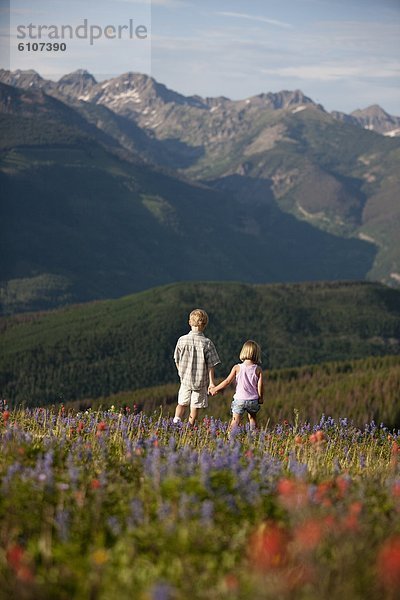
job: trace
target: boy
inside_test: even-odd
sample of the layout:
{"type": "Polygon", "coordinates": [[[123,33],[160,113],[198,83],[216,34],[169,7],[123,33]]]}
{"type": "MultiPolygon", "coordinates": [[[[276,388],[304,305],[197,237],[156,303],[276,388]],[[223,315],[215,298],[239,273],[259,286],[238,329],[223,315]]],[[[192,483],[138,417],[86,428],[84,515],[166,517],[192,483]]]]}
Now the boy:
{"type": "Polygon", "coordinates": [[[198,409],[208,407],[207,395],[210,387],[215,385],[214,376],[214,368],[220,361],[213,342],[204,336],[203,332],[208,323],[208,315],[203,309],[194,309],[189,316],[189,323],[191,330],[188,334],[180,337],[177,342],[174,354],[174,358],[181,382],[178,397],[178,402],[173,420],[175,424],[181,421],[185,413],[185,408],[190,405],[189,423],[193,426],[197,416],[198,409]]]}

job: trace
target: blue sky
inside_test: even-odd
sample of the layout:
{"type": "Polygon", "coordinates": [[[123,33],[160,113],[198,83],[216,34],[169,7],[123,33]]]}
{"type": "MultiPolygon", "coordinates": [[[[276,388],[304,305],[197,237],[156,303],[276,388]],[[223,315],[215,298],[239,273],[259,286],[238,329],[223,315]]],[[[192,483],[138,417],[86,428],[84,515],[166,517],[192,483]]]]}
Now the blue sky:
{"type": "MultiPolygon", "coordinates": [[[[11,68],[33,68],[44,76],[55,78],[78,68],[86,68],[101,79],[132,70],[146,72],[169,87],[187,95],[215,96],[222,95],[236,99],[243,98],[263,92],[299,89],[329,110],[341,110],[347,112],[377,103],[390,113],[400,115],[400,0],[247,0],[152,0],[11,0],[11,23],[15,29],[16,23],[63,23],[80,24],[85,19],[100,26],[125,24],[131,17],[136,24],[143,23],[152,31],[147,41],[98,39],[91,47],[87,41],[70,40],[67,51],[62,55],[17,53],[15,31],[11,31],[11,68]]],[[[1,23],[2,43],[5,44],[5,14],[3,9],[1,23]]]]}

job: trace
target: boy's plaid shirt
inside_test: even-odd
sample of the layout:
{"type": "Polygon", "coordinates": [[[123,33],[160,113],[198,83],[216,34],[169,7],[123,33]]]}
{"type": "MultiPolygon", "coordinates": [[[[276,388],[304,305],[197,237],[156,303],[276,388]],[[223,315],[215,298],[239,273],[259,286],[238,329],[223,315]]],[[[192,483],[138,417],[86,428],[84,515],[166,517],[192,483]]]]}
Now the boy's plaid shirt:
{"type": "Polygon", "coordinates": [[[180,337],[177,342],[174,354],[174,359],[176,363],[181,382],[185,385],[194,390],[199,390],[209,386],[209,370],[221,362],[214,345],[212,341],[204,336],[203,332],[198,332],[190,331],[188,334],[180,337]]]}

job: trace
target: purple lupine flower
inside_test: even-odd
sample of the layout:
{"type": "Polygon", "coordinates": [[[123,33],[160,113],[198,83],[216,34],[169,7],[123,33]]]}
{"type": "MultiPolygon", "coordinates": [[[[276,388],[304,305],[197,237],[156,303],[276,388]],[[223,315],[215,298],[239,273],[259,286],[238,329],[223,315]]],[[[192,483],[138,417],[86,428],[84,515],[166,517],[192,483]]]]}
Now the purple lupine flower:
{"type": "Polygon", "coordinates": [[[296,459],[295,452],[292,451],[289,456],[289,468],[290,472],[294,474],[297,479],[303,479],[306,477],[308,470],[307,464],[303,463],[301,463],[296,459]]]}
{"type": "Polygon", "coordinates": [[[164,521],[170,517],[172,512],[171,503],[168,501],[161,500],[157,508],[157,513],[158,519],[162,522],[164,521]]]}
{"type": "Polygon", "coordinates": [[[130,505],[130,515],[128,518],[128,526],[131,528],[135,527],[143,523],[144,517],[144,510],[142,501],[138,498],[134,498],[130,505]]]}
{"type": "Polygon", "coordinates": [[[68,541],[69,537],[69,528],[70,514],[68,510],[64,509],[58,509],[54,517],[56,529],[57,530],[59,539],[63,542],[68,541]]]}
{"type": "Polygon", "coordinates": [[[6,493],[8,489],[9,485],[15,474],[16,474],[22,470],[22,466],[19,462],[15,462],[9,466],[5,475],[2,482],[2,490],[6,493]]]}
{"type": "Polygon", "coordinates": [[[200,518],[202,525],[207,526],[211,525],[213,522],[214,509],[214,505],[213,501],[209,500],[204,500],[201,505],[200,516],[200,518]]]}
{"type": "Polygon", "coordinates": [[[212,462],[212,458],[209,452],[204,449],[199,455],[198,463],[200,470],[200,480],[203,486],[209,491],[210,487],[210,474],[212,462]]]}
{"type": "Polygon", "coordinates": [[[190,512],[189,507],[190,503],[188,494],[184,493],[182,493],[179,500],[179,517],[183,520],[185,520],[188,516],[190,512]]]}
{"type": "Polygon", "coordinates": [[[151,600],[171,600],[173,596],[174,592],[173,588],[169,584],[165,583],[158,583],[154,585],[151,591],[151,600]]]}
{"type": "Polygon", "coordinates": [[[311,428],[311,424],[307,422],[303,424],[300,430],[300,434],[303,435],[307,434],[310,432],[311,428]]]}
{"type": "Polygon", "coordinates": [[[53,482],[53,461],[54,451],[50,450],[43,456],[39,456],[35,467],[31,472],[32,477],[41,483],[45,483],[50,486],[53,482]]]}
{"type": "Polygon", "coordinates": [[[333,472],[336,476],[337,475],[340,473],[341,473],[341,469],[339,461],[337,457],[334,457],[333,464],[333,472]]]}
{"type": "Polygon", "coordinates": [[[107,520],[107,525],[112,534],[116,537],[121,534],[121,525],[117,517],[115,516],[109,516],[107,520]]]}

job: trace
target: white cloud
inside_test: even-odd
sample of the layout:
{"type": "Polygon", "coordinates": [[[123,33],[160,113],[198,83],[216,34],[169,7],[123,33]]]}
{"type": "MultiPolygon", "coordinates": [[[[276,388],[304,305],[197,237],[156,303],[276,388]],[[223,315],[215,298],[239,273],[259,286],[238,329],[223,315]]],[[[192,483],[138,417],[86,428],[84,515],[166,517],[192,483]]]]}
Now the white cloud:
{"type": "Polygon", "coordinates": [[[25,15],[29,16],[33,14],[43,14],[43,12],[28,8],[9,8],[11,9],[4,8],[0,8],[0,12],[1,14],[20,15],[25,15]]]}
{"type": "Polygon", "coordinates": [[[287,23],[277,20],[268,18],[261,16],[253,15],[245,13],[241,13],[221,11],[217,11],[215,14],[228,17],[248,20],[265,23],[279,27],[284,28],[294,28],[291,24],[287,23]]]}
{"type": "Polygon", "coordinates": [[[370,53],[377,50],[392,53],[400,50],[399,33],[398,22],[365,22],[361,21],[345,21],[315,22],[306,32],[302,37],[302,43],[307,45],[322,49],[329,48],[336,51],[340,51],[357,52],[361,51],[370,53]]]}
{"type": "Polygon", "coordinates": [[[151,0],[152,5],[162,6],[169,7],[177,7],[182,8],[186,6],[191,3],[186,2],[183,0],[151,0]]]}
{"type": "Polygon", "coordinates": [[[261,69],[261,72],[268,75],[272,75],[284,78],[300,79],[305,80],[332,81],[341,79],[360,78],[396,78],[400,77],[400,62],[389,62],[383,65],[381,62],[374,64],[362,62],[350,64],[347,61],[342,64],[338,63],[322,63],[310,65],[303,65],[286,67],[261,69]]]}
{"type": "Polygon", "coordinates": [[[146,4],[155,6],[159,6],[169,8],[182,8],[186,7],[192,3],[187,2],[184,0],[116,0],[119,2],[134,4],[146,4]]]}

